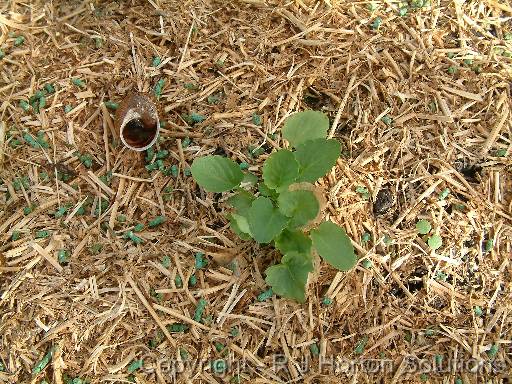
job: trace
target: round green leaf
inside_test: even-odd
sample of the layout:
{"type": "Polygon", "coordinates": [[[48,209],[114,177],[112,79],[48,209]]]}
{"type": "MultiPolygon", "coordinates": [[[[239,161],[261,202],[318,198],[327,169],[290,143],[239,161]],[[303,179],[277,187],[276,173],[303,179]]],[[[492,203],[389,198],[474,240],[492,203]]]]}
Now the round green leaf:
{"type": "Polygon", "coordinates": [[[282,132],[283,138],[289,142],[291,146],[296,147],[306,141],[319,138],[326,138],[329,125],[329,120],[326,115],[317,111],[310,110],[296,113],[288,117],[285,122],[282,132]]]}
{"type": "Polygon", "coordinates": [[[437,234],[433,234],[435,235],[430,236],[427,242],[429,246],[432,250],[436,250],[442,246],[442,238],[437,234]]]}
{"type": "Polygon", "coordinates": [[[265,272],[267,276],[265,280],[272,288],[274,292],[284,297],[294,299],[302,303],[305,301],[305,286],[307,282],[308,275],[313,269],[312,260],[310,256],[296,252],[292,252],[283,256],[281,263],[267,268],[265,272]]]}
{"type": "Polygon", "coordinates": [[[320,224],[318,228],[311,231],[310,235],[315,249],[322,258],[331,265],[339,270],[346,271],[352,268],[355,264],[357,260],[352,244],[344,229],[331,222],[327,221],[320,224]]]}
{"type": "Polygon", "coordinates": [[[258,197],[252,204],[248,212],[248,222],[251,234],[256,241],[260,243],[268,243],[273,239],[280,234],[287,224],[289,219],[278,211],[279,210],[273,206],[272,201],[266,197],[258,197]]]}
{"type": "Polygon", "coordinates": [[[201,187],[210,192],[224,192],[234,188],[240,184],[244,176],[238,165],[233,161],[224,157],[216,155],[211,155],[195,159],[191,167],[191,172],[194,179],[201,187]]]}
{"type": "Polygon", "coordinates": [[[226,215],[230,223],[230,227],[232,231],[236,234],[243,240],[249,240],[251,237],[249,226],[246,217],[234,213],[226,215]]]}
{"type": "Polygon", "coordinates": [[[251,206],[254,199],[255,199],[254,195],[244,190],[243,190],[228,198],[226,202],[231,207],[235,208],[236,212],[243,215],[248,211],[251,206]]]}
{"type": "Polygon", "coordinates": [[[264,162],[262,174],[265,184],[270,188],[278,190],[279,189],[284,189],[294,182],[299,173],[299,165],[295,159],[294,155],[290,150],[282,149],[274,153],[264,162]]]}
{"type": "Polygon", "coordinates": [[[299,164],[299,175],[296,181],[299,182],[309,182],[313,183],[318,179],[326,174],[335,164],[341,153],[341,145],[336,139],[316,139],[305,142],[298,146],[296,151],[294,153],[296,159],[299,164]]]}
{"type": "Polygon", "coordinates": [[[416,228],[419,234],[424,235],[430,232],[431,228],[432,228],[430,223],[428,220],[422,219],[423,220],[419,220],[416,224],[416,228]]]}
{"type": "Polygon", "coordinates": [[[275,246],[282,254],[286,254],[292,252],[297,252],[309,255],[311,252],[312,241],[303,232],[295,230],[285,229],[275,240],[275,246]]]}
{"type": "Polygon", "coordinates": [[[297,190],[293,191],[286,191],[280,194],[278,201],[279,210],[286,216],[291,218],[289,225],[291,227],[299,227],[305,225],[316,217],[320,208],[319,203],[313,192],[305,190],[297,190]]]}

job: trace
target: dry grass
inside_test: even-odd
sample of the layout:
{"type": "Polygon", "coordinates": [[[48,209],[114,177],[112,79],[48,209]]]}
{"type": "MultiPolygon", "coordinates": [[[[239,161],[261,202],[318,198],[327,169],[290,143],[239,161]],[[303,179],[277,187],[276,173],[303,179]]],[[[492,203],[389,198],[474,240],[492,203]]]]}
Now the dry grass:
{"type": "Polygon", "coordinates": [[[248,0],[230,3],[219,1],[36,1],[25,3],[9,0],[2,4],[0,47],[6,54],[0,62],[0,174],[0,361],[4,367],[0,382],[23,383],[46,381],[59,384],[76,377],[96,382],[172,383],[168,362],[185,360],[181,351],[188,350],[188,361],[203,361],[205,366],[189,366],[177,379],[184,383],[219,383],[231,380],[233,371],[224,377],[214,374],[208,361],[224,358],[248,363],[240,374],[241,382],[331,382],[372,383],[427,382],[506,383],[511,367],[512,150],[510,116],[511,28],[512,9],[505,0],[438,1],[400,17],[397,1],[361,2],[248,0]],[[337,273],[325,263],[309,283],[307,304],[301,305],[275,297],[259,303],[257,296],[266,289],[263,270],[278,257],[270,249],[239,241],[228,229],[220,196],[203,193],[186,172],[194,157],[217,152],[248,163],[256,173],[269,152],[283,144],[279,134],[284,118],[298,109],[322,109],[333,119],[331,134],[344,144],[344,157],[320,184],[326,192],[328,218],[346,227],[362,260],[350,273],[337,273]],[[144,156],[120,147],[105,100],[120,101],[131,89],[150,93],[161,78],[166,81],[158,105],[165,127],[157,148],[170,151],[165,166],[178,165],[178,177],[147,171],[144,156]],[[503,368],[499,374],[452,370],[421,376],[422,371],[408,372],[406,356],[435,361],[437,354],[447,361],[480,361],[486,368],[494,360],[503,368]],[[362,369],[346,373],[346,359],[391,359],[393,369],[370,374],[362,369]],[[46,96],[46,105],[39,113],[23,112],[19,105],[48,83],[55,84],[56,93],[46,96]],[[417,220],[428,219],[444,244],[433,252],[415,229],[417,220]],[[122,236],[139,222],[145,224],[140,246],[122,236]],[[41,130],[49,148],[34,148],[22,138],[27,131],[35,138],[41,130]],[[49,349],[55,351],[41,374],[31,373],[49,349]],[[205,252],[209,266],[195,270],[194,252],[205,252]],[[200,323],[192,319],[201,297],[208,301],[200,323]],[[70,252],[69,265],[60,265],[56,257],[62,248],[70,252]],[[179,334],[166,327],[175,323],[187,324],[190,330],[179,334]],[[187,282],[194,273],[197,285],[176,287],[176,276],[187,282]],[[149,229],[148,222],[161,214],[167,223],[149,229]],[[285,355],[289,362],[273,369],[275,354],[285,355]],[[186,121],[193,112],[207,118],[196,125],[186,121]],[[88,170],[77,156],[90,154],[93,165],[88,170]],[[336,373],[328,364],[321,369],[319,359],[339,362],[336,373]],[[263,155],[251,157],[247,147],[263,147],[263,155]],[[142,358],[144,367],[130,374],[131,363],[142,358]],[[355,190],[362,185],[368,189],[368,200],[355,190]],[[69,208],[59,219],[52,213],[62,207],[69,208]],[[262,126],[254,125],[253,114],[262,115],[262,126]],[[40,230],[49,231],[49,238],[35,238],[40,230]],[[108,186],[98,178],[113,173],[108,186]],[[154,55],[163,60],[156,68],[151,65],[154,55]],[[382,17],[380,28],[372,30],[376,17],[382,17]],[[360,241],[365,231],[372,235],[367,243],[360,241]],[[84,87],[75,86],[70,79],[82,79],[84,87]],[[78,210],[89,196],[85,215],[78,210]],[[438,197],[447,187],[451,191],[444,200],[438,197]],[[301,372],[304,358],[313,364],[301,372]],[[324,296],[333,299],[332,305],[323,304],[324,296]],[[226,346],[218,353],[216,341],[226,346]],[[170,266],[161,264],[166,255],[170,266]]]}

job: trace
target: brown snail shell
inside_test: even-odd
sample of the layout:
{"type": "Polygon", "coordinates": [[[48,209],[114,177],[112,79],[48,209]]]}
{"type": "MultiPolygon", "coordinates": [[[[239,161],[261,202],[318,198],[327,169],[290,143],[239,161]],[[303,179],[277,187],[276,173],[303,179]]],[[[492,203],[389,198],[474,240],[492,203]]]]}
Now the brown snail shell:
{"type": "Polygon", "coordinates": [[[115,127],[123,144],[128,148],[137,151],[142,151],[148,149],[156,142],[160,128],[160,124],[157,110],[155,105],[149,97],[140,93],[134,93],[127,96],[121,103],[116,112],[115,119],[115,127]]]}

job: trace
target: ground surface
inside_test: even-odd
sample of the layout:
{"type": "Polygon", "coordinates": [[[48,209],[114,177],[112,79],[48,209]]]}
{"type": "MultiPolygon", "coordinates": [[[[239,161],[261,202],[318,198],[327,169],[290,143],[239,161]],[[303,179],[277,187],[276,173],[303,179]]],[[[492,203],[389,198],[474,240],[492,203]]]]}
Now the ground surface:
{"type": "Polygon", "coordinates": [[[327,382],[388,383],[408,382],[481,383],[485,380],[469,371],[468,364],[483,363],[489,383],[505,382],[511,368],[512,140],[510,123],[511,7],[506,1],[434,1],[422,7],[417,0],[400,9],[397,2],[234,1],[94,1],[4,1],[0,18],[1,78],[0,197],[0,383],[65,382],[78,378],[95,382],[172,382],[169,367],[186,368],[177,378],[181,382],[327,382]],[[262,302],[256,298],[267,289],[262,271],[279,257],[270,249],[237,240],[222,215],[225,196],[206,194],[196,187],[187,170],[194,157],[214,152],[247,163],[255,173],[273,148],[285,145],[279,137],[283,119],[294,111],[311,108],[330,114],[333,135],[343,143],[343,158],[320,184],[328,200],[326,218],[343,225],[354,241],[361,262],[349,273],[337,273],[325,263],[310,280],[307,302],[303,306],[274,296],[262,302]],[[157,84],[164,87],[157,105],[165,125],[157,150],[169,150],[163,170],[147,171],[145,156],[122,148],[116,138],[107,101],[119,102],[132,89],[153,94],[157,84]],[[416,356],[426,364],[441,363],[443,372],[409,368],[406,356],[416,356]],[[389,365],[371,374],[350,360],[379,359],[389,365]],[[144,224],[139,245],[123,237],[139,223],[144,224]],[[210,362],[220,359],[232,364],[227,375],[218,375],[210,362]],[[419,235],[415,224],[423,218],[433,226],[428,235],[419,235]],[[209,265],[196,271],[194,253],[205,252],[209,265]],[[201,297],[207,301],[200,323],[192,321],[201,297]],[[427,243],[437,233],[443,242],[435,252],[427,243]],[[51,82],[56,90],[42,97],[35,93],[51,82]],[[147,224],[157,216],[166,216],[166,223],[150,228],[147,224]],[[176,277],[187,283],[193,274],[197,284],[176,285],[176,277]],[[178,176],[164,174],[172,164],[178,167],[178,176]],[[19,104],[35,95],[27,112],[19,104]],[[57,262],[59,256],[69,256],[68,264],[57,262]],[[500,372],[489,373],[491,364],[500,372]]]}

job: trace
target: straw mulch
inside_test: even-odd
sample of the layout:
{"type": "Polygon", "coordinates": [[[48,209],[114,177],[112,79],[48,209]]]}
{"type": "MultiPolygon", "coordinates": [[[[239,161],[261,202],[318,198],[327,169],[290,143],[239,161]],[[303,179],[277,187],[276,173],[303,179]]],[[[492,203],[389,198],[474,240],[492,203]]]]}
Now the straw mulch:
{"type": "Polygon", "coordinates": [[[0,143],[0,383],[158,382],[173,382],[173,367],[179,383],[255,382],[454,383],[506,383],[511,364],[512,140],[510,120],[512,8],[507,0],[366,2],[244,0],[236,2],[202,0],[166,1],[9,1],[2,4],[0,47],[5,55],[0,61],[1,128],[0,143]],[[275,296],[257,300],[266,289],[263,271],[279,257],[272,249],[236,239],[223,216],[225,196],[203,193],[187,171],[194,158],[215,152],[246,163],[258,174],[267,155],[284,144],[279,136],[285,117],[303,108],[322,110],[332,118],[331,135],[342,142],[344,154],[330,174],[319,182],[328,201],[325,217],[344,226],[353,240],[361,262],[349,273],[338,273],[324,263],[310,279],[307,302],[304,306],[275,296]],[[134,89],[154,95],[155,86],[163,89],[157,104],[164,127],[156,151],[170,151],[160,170],[147,171],[145,154],[124,150],[113,128],[113,112],[105,102],[117,102],[134,89]],[[413,357],[443,364],[443,372],[429,372],[426,365],[410,370],[413,357]],[[373,373],[357,362],[379,359],[392,365],[373,373]],[[424,218],[433,226],[428,236],[419,235],[415,224],[424,218]],[[435,252],[427,241],[437,233],[443,242],[435,252]],[[195,253],[204,252],[208,265],[196,265],[195,253]],[[479,375],[459,365],[482,364],[479,375]],[[167,222],[150,227],[149,221],[164,215],[167,222]],[[54,90],[36,94],[47,84],[53,84],[54,90]],[[135,229],[136,240],[127,239],[124,234],[135,229]],[[195,310],[206,303],[203,314],[195,310]]]}

